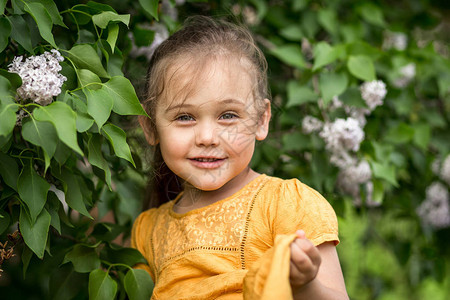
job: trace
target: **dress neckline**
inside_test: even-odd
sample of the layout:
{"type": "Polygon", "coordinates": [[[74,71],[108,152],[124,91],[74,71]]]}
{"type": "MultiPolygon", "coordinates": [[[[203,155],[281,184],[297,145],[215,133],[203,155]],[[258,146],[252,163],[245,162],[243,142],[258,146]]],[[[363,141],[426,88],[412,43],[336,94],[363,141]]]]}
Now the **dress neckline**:
{"type": "Polygon", "coordinates": [[[239,190],[233,194],[227,197],[205,206],[193,209],[187,212],[183,213],[178,213],[173,210],[174,206],[177,202],[182,196],[184,192],[179,193],[176,198],[171,201],[168,207],[169,213],[171,217],[178,218],[182,218],[190,215],[197,214],[203,211],[212,207],[220,205],[229,200],[237,197],[247,190],[250,186],[257,182],[261,181],[268,176],[264,174],[260,174],[249,182],[239,190]]]}

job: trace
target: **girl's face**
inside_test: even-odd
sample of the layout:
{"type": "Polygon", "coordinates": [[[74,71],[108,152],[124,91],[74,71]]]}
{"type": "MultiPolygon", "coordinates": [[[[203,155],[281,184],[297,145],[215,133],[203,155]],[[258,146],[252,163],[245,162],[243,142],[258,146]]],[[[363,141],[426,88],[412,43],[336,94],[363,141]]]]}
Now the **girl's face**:
{"type": "Polygon", "coordinates": [[[225,186],[233,179],[244,172],[247,168],[254,152],[255,140],[262,140],[267,136],[270,113],[270,102],[266,99],[266,108],[263,114],[258,112],[253,94],[253,81],[248,66],[245,61],[237,59],[221,58],[212,59],[200,70],[187,60],[169,69],[168,74],[170,79],[166,86],[166,91],[161,98],[156,108],[155,118],[157,134],[155,142],[159,142],[163,158],[168,167],[178,176],[200,190],[209,191],[217,190],[225,186]]]}

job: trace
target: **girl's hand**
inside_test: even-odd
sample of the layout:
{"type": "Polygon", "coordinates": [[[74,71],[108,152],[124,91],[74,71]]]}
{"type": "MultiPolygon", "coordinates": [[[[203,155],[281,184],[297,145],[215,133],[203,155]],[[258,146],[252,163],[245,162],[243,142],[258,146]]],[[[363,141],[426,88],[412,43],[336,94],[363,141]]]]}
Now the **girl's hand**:
{"type": "Polygon", "coordinates": [[[291,245],[290,281],[291,287],[294,294],[316,278],[321,262],[321,257],[318,249],[307,239],[304,231],[299,229],[296,233],[298,237],[291,245]]]}

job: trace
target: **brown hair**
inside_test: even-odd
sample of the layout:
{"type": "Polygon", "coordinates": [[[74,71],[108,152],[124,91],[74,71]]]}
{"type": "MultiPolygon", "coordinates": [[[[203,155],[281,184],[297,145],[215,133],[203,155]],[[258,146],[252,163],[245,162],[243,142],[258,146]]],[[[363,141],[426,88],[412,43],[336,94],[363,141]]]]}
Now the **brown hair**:
{"type": "MultiPolygon", "coordinates": [[[[155,114],[157,104],[165,91],[169,77],[168,70],[176,64],[180,62],[180,58],[194,58],[197,64],[203,65],[207,57],[222,55],[237,56],[244,59],[250,63],[254,80],[253,95],[256,102],[257,111],[262,113],[265,107],[264,99],[269,98],[269,93],[267,83],[267,62],[262,52],[256,44],[250,32],[243,26],[205,16],[195,16],[187,19],[182,28],[171,36],[157,47],[150,61],[147,73],[145,98],[142,103],[150,118],[141,119],[141,123],[144,122],[144,128],[150,136],[157,137],[155,121],[157,116],[155,114]]],[[[148,208],[156,207],[174,198],[182,189],[182,180],[171,171],[164,162],[159,145],[155,145],[153,163],[154,175],[147,190],[148,208]]],[[[201,67],[196,69],[201,71],[201,67]]]]}

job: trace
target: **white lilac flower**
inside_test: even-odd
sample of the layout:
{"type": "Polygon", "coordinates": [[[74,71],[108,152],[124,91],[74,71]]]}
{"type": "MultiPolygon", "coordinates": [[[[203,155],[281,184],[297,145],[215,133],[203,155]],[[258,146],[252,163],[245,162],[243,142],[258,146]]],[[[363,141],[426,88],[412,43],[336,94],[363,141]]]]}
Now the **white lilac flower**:
{"type": "Polygon", "coordinates": [[[368,207],[375,207],[380,205],[380,203],[373,201],[373,189],[372,174],[369,163],[365,160],[361,160],[358,164],[350,165],[340,170],[338,177],[337,185],[340,190],[346,194],[353,197],[353,202],[355,206],[361,206],[362,202],[360,190],[361,186],[364,186],[366,195],[364,204],[368,207]]]}
{"type": "Polygon", "coordinates": [[[409,64],[404,66],[399,70],[399,72],[401,76],[398,78],[393,82],[394,86],[399,87],[399,88],[407,86],[412,80],[415,77],[416,73],[416,66],[413,62],[409,64]]]}
{"type": "Polygon", "coordinates": [[[339,118],[333,122],[329,122],[325,123],[322,130],[319,134],[321,138],[323,138],[326,144],[326,148],[332,152],[341,151],[343,149],[350,150],[355,152],[359,150],[360,144],[364,138],[364,133],[357,120],[352,118],[343,119],[339,118]]]}
{"type": "Polygon", "coordinates": [[[408,39],[407,35],[401,32],[389,32],[389,31],[385,33],[385,34],[382,47],[385,49],[389,49],[393,48],[397,50],[402,51],[406,49],[408,41],[408,39]]]}
{"type": "Polygon", "coordinates": [[[55,49],[38,56],[32,56],[28,58],[23,62],[21,56],[14,58],[8,69],[9,72],[17,73],[22,78],[22,85],[17,90],[18,96],[23,100],[31,100],[41,105],[48,105],[53,101],[53,97],[59,95],[61,92],[61,86],[68,78],[58,73],[62,69],[59,63],[64,60],[60,53],[55,49]]]}
{"type": "Polygon", "coordinates": [[[341,151],[335,151],[331,152],[330,159],[330,163],[341,169],[344,169],[356,164],[357,162],[357,158],[351,155],[350,155],[348,151],[344,149],[339,150],[341,151]]]}
{"type": "Polygon", "coordinates": [[[447,156],[442,164],[440,172],[440,178],[444,181],[449,185],[450,185],[450,154],[447,156]]]}
{"type": "Polygon", "coordinates": [[[332,110],[335,110],[339,108],[343,107],[344,104],[343,103],[339,98],[338,96],[334,96],[332,99],[330,106],[331,111],[332,110]]]}
{"type": "Polygon", "coordinates": [[[304,133],[309,134],[313,132],[316,132],[321,130],[323,126],[323,122],[316,118],[308,115],[304,117],[302,121],[302,129],[304,133]]]}
{"type": "Polygon", "coordinates": [[[357,120],[361,128],[362,128],[366,125],[367,121],[366,119],[366,115],[368,115],[371,113],[370,109],[358,107],[350,106],[344,106],[344,107],[346,114],[352,118],[357,120]]]}
{"type": "Polygon", "coordinates": [[[372,174],[369,163],[365,160],[362,160],[357,164],[349,166],[346,168],[341,170],[340,175],[347,178],[348,181],[353,183],[356,184],[361,184],[367,182],[372,179],[372,174]]]}
{"type": "Polygon", "coordinates": [[[361,95],[363,99],[366,103],[370,110],[373,110],[378,106],[383,104],[383,100],[385,97],[387,93],[386,86],[384,82],[380,80],[373,80],[375,81],[366,82],[362,84],[360,88],[361,92],[361,95]]]}
{"type": "Polygon", "coordinates": [[[442,183],[438,182],[434,182],[426,189],[426,198],[424,202],[418,207],[416,211],[423,223],[428,225],[436,229],[444,228],[450,226],[450,213],[449,194],[448,190],[442,183]]]}

